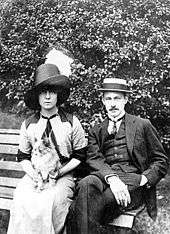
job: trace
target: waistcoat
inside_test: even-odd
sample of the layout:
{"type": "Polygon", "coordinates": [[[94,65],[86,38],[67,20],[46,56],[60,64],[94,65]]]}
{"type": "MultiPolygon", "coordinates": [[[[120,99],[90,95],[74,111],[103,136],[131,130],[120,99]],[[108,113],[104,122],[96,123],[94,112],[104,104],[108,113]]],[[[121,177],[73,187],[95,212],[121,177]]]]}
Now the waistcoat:
{"type": "Polygon", "coordinates": [[[128,154],[126,141],[125,128],[125,120],[123,119],[119,128],[119,130],[115,136],[115,138],[112,134],[108,135],[104,143],[104,154],[106,158],[107,163],[110,165],[112,165],[116,163],[121,163],[130,162],[130,159],[128,154]]]}

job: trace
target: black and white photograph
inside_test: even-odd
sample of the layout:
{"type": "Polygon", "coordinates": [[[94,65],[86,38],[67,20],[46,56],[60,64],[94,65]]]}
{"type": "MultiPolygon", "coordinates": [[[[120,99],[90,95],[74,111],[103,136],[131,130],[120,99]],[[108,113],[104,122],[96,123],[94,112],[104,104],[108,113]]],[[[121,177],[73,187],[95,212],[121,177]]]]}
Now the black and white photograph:
{"type": "Polygon", "coordinates": [[[170,153],[170,0],[0,0],[0,234],[170,234],[170,169],[169,165],[170,153]]]}

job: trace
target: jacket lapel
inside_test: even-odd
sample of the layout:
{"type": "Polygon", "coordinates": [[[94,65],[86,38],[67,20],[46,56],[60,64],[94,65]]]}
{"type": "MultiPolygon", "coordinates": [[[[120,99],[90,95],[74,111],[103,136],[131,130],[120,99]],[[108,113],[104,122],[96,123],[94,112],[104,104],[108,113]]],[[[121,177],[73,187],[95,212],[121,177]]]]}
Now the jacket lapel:
{"type": "MultiPolygon", "coordinates": [[[[132,155],[132,152],[134,143],[134,139],[136,131],[137,124],[136,122],[136,118],[133,116],[127,113],[125,115],[125,122],[126,136],[127,146],[129,154],[132,155]]],[[[107,118],[102,122],[101,127],[99,131],[102,131],[99,133],[99,137],[100,135],[102,139],[100,139],[101,145],[102,148],[104,141],[106,138],[108,134],[107,130],[108,126],[108,122],[109,122],[107,118]]]]}
{"type": "Polygon", "coordinates": [[[101,141],[101,147],[103,147],[104,142],[106,138],[108,135],[108,131],[107,130],[109,121],[107,117],[101,124],[101,127],[99,131],[100,131],[99,136],[101,136],[100,143],[101,141]]]}
{"type": "Polygon", "coordinates": [[[134,143],[134,139],[136,131],[136,125],[137,127],[136,119],[131,115],[127,113],[126,113],[125,117],[125,121],[126,137],[127,147],[130,155],[132,155],[132,152],[134,143]]]}

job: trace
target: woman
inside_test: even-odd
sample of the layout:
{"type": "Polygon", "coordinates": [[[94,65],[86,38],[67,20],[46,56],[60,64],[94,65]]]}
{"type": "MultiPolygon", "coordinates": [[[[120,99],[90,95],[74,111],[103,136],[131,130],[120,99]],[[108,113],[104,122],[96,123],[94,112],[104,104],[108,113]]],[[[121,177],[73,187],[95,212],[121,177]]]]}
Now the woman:
{"type": "Polygon", "coordinates": [[[18,161],[20,161],[26,174],[18,185],[14,197],[14,206],[11,214],[8,231],[8,234],[54,234],[63,233],[65,220],[69,207],[72,201],[75,183],[74,184],[73,171],[80,163],[85,154],[84,154],[86,145],[85,134],[79,121],[76,116],[66,113],[60,106],[66,101],[69,96],[70,90],[70,83],[68,77],[61,75],[56,65],[47,63],[39,66],[36,72],[34,87],[25,94],[25,103],[28,107],[37,111],[34,115],[30,117],[22,123],[20,135],[20,141],[18,155],[18,161]],[[36,184],[38,181],[38,173],[33,167],[31,161],[31,153],[37,140],[43,139],[44,137],[49,139],[51,143],[55,148],[57,155],[59,155],[62,166],[61,165],[60,171],[51,176],[55,179],[55,185],[40,191],[36,191],[36,184]]]}

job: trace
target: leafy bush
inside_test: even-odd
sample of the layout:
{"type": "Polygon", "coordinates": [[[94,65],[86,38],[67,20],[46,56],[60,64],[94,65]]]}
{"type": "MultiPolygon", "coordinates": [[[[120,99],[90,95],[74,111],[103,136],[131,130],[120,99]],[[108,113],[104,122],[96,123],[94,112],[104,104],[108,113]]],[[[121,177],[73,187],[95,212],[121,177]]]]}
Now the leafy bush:
{"type": "Polygon", "coordinates": [[[44,62],[46,52],[49,47],[60,45],[70,51],[76,59],[73,65],[73,74],[70,78],[73,84],[72,92],[69,100],[71,104],[77,112],[85,127],[89,127],[89,123],[103,112],[100,100],[100,96],[97,90],[101,83],[104,77],[117,77],[126,78],[134,91],[129,103],[127,110],[140,116],[150,118],[153,123],[163,136],[168,133],[169,119],[169,103],[168,96],[169,92],[167,88],[170,84],[168,79],[170,66],[169,29],[169,21],[170,13],[169,0],[150,0],[146,1],[140,0],[67,0],[15,0],[1,10],[1,14],[0,73],[0,81],[2,106],[11,105],[22,103],[23,95],[31,86],[35,69],[38,65],[44,62]]]}

